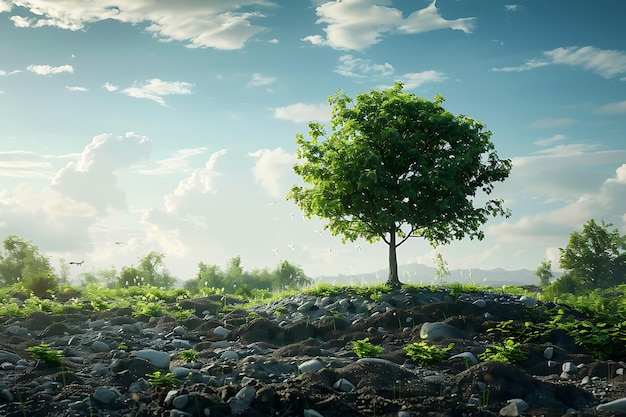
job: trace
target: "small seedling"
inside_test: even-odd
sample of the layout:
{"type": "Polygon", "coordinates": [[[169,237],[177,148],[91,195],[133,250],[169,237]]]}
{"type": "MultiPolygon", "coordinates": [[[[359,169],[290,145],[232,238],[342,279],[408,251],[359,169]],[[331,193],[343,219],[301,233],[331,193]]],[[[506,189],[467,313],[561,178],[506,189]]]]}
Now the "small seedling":
{"type": "Polygon", "coordinates": [[[352,349],[359,358],[374,357],[378,356],[383,350],[382,346],[374,345],[369,341],[369,338],[365,338],[361,340],[357,340],[352,342],[352,349]]]}
{"type": "Polygon", "coordinates": [[[190,349],[182,351],[178,354],[180,358],[180,359],[187,363],[191,363],[195,362],[197,358],[197,354],[194,350],[190,349]]]}
{"type": "Polygon", "coordinates": [[[32,346],[26,349],[30,353],[32,357],[45,363],[49,366],[55,367],[62,365],[62,355],[61,351],[54,350],[50,349],[49,345],[45,343],[41,343],[40,345],[36,346],[32,346]]]}
{"type": "Polygon", "coordinates": [[[123,351],[129,351],[129,349],[128,345],[124,342],[123,341],[119,343],[117,349],[123,351]]]}
{"type": "Polygon", "coordinates": [[[449,357],[448,352],[452,350],[454,344],[452,343],[445,347],[441,347],[436,345],[430,345],[423,341],[419,342],[414,342],[403,348],[407,356],[418,366],[426,366],[446,359],[449,357]]]}
{"type": "Polygon", "coordinates": [[[174,374],[169,372],[167,373],[162,373],[159,371],[155,371],[155,372],[147,374],[146,375],[149,383],[154,387],[176,388],[179,384],[179,381],[174,374]]]}
{"type": "Polygon", "coordinates": [[[487,348],[484,352],[479,355],[479,358],[484,361],[491,361],[511,363],[520,363],[527,359],[520,347],[520,343],[511,338],[505,340],[503,344],[494,344],[487,348]]]}

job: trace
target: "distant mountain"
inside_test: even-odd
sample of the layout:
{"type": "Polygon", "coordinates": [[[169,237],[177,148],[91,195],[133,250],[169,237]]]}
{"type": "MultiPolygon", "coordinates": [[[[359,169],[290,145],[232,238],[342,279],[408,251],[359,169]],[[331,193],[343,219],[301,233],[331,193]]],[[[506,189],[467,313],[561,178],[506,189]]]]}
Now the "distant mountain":
{"type": "MultiPolygon", "coordinates": [[[[539,280],[533,271],[527,269],[513,270],[507,270],[500,268],[488,270],[478,269],[461,269],[451,270],[449,275],[440,280],[436,278],[435,269],[422,264],[414,263],[399,266],[400,281],[404,283],[429,285],[439,283],[460,283],[467,284],[471,283],[493,287],[499,287],[503,285],[518,286],[539,284],[539,280]]],[[[322,276],[315,278],[315,282],[324,282],[348,285],[370,285],[378,283],[385,283],[389,271],[385,269],[374,272],[354,275],[322,276]]],[[[555,273],[556,278],[559,273],[555,273]]]]}

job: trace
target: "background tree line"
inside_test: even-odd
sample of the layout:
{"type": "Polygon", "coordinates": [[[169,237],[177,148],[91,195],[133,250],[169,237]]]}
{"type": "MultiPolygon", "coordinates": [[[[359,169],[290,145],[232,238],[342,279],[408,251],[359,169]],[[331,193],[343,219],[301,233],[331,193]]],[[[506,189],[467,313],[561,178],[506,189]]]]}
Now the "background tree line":
{"type": "MultiPolygon", "coordinates": [[[[74,284],[81,286],[96,285],[106,288],[120,288],[132,286],[151,286],[167,289],[179,285],[179,280],[170,273],[165,264],[165,254],[153,251],[139,258],[137,265],[123,266],[119,272],[115,266],[108,268],[78,273],[78,282],[70,282],[70,264],[65,260],[60,258],[58,271],[51,266],[50,259],[41,252],[37,246],[15,235],[9,235],[4,239],[0,256],[0,285],[5,286],[20,284],[26,289],[39,297],[53,296],[60,288],[74,284]]],[[[200,262],[196,276],[183,282],[183,288],[193,294],[201,293],[203,288],[219,289],[221,292],[249,296],[255,290],[264,290],[271,291],[298,288],[313,282],[300,267],[285,261],[280,262],[274,269],[255,269],[251,271],[245,271],[242,266],[240,257],[236,256],[229,261],[225,268],[200,262]]]]}
{"type": "Polygon", "coordinates": [[[564,248],[560,248],[559,266],[565,271],[558,279],[553,281],[554,276],[551,270],[552,266],[549,260],[543,260],[537,268],[536,273],[544,290],[550,294],[561,294],[565,293],[580,294],[593,290],[610,288],[626,283],[626,235],[621,235],[618,229],[614,228],[612,224],[603,222],[598,223],[592,218],[583,227],[581,231],[571,233],[568,243],[564,248]]]}

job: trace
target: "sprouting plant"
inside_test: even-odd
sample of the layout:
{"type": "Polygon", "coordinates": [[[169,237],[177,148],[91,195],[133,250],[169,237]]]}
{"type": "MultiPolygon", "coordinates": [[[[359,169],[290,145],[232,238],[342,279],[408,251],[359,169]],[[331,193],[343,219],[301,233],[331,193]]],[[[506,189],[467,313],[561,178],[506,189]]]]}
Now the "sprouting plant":
{"type": "Polygon", "coordinates": [[[484,389],[481,390],[480,406],[483,407],[488,407],[489,405],[490,390],[488,385],[485,385],[484,389]]]}
{"type": "Polygon", "coordinates": [[[117,349],[123,351],[128,351],[129,349],[128,345],[123,341],[119,343],[117,349]]]}
{"type": "Polygon", "coordinates": [[[55,350],[50,349],[49,345],[45,343],[41,343],[40,345],[28,347],[26,350],[30,353],[33,358],[40,360],[50,366],[60,366],[62,363],[62,355],[61,351],[55,350]]]}
{"type": "Polygon", "coordinates": [[[276,316],[280,316],[286,313],[287,312],[287,308],[284,306],[279,306],[275,309],[274,314],[276,316]]]}
{"type": "Polygon", "coordinates": [[[414,342],[403,348],[406,354],[413,362],[419,366],[425,366],[447,359],[449,356],[448,352],[452,350],[454,344],[452,343],[445,347],[434,345],[429,345],[424,341],[419,342],[414,342]]]}
{"type": "Polygon", "coordinates": [[[511,338],[507,338],[502,344],[494,344],[488,347],[484,352],[479,355],[479,358],[484,361],[492,361],[512,363],[518,363],[526,360],[526,356],[520,347],[520,343],[511,338]]]}
{"type": "Polygon", "coordinates": [[[186,350],[183,350],[178,354],[181,360],[182,360],[187,363],[191,363],[195,362],[197,358],[197,354],[194,350],[190,349],[186,350]]]}
{"type": "Polygon", "coordinates": [[[369,338],[365,338],[360,340],[352,341],[352,349],[359,358],[374,357],[378,356],[383,350],[382,346],[374,345],[369,341],[369,338]]]}
{"type": "Polygon", "coordinates": [[[248,313],[247,319],[248,321],[252,321],[256,319],[258,319],[262,317],[259,313],[252,311],[248,313]]]}
{"type": "Polygon", "coordinates": [[[147,374],[146,375],[149,383],[154,387],[176,388],[179,384],[179,381],[174,374],[169,372],[167,373],[163,373],[159,371],[155,371],[155,372],[147,374]]]}

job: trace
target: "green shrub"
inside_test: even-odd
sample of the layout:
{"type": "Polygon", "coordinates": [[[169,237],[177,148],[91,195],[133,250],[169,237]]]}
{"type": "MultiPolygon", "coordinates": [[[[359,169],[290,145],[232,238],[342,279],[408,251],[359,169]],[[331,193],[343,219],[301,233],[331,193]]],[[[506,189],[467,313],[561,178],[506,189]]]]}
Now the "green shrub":
{"type": "Polygon", "coordinates": [[[383,350],[382,346],[374,345],[369,341],[369,338],[363,338],[365,339],[354,341],[352,343],[352,349],[355,354],[360,358],[373,357],[377,357],[383,350]]]}
{"type": "Polygon", "coordinates": [[[173,373],[167,372],[169,373],[163,373],[159,371],[155,371],[155,372],[147,374],[146,375],[148,382],[154,387],[174,388],[178,387],[180,382],[173,373]]]}
{"type": "Polygon", "coordinates": [[[39,344],[41,345],[28,347],[26,350],[32,357],[45,363],[50,366],[60,366],[62,363],[62,352],[60,351],[50,349],[49,345],[44,343],[39,344]]]}
{"type": "Polygon", "coordinates": [[[436,345],[428,345],[425,341],[414,342],[403,348],[407,356],[418,366],[425,366],[447,359],[449,356],[448,352],[452,350],[454,344],[452,343],[445,347],[441,347],[436,345]]]}
{"type": "Polygon", "coordinates": [[[511,338],[505,340],[503,344],[494,344],[488,347],[484,352],[479,355],[479,358],[484,361],[493,361],[511,363],[519,363],[525,361],[526,357],[520,347],[520,343],[511,338]]]}

